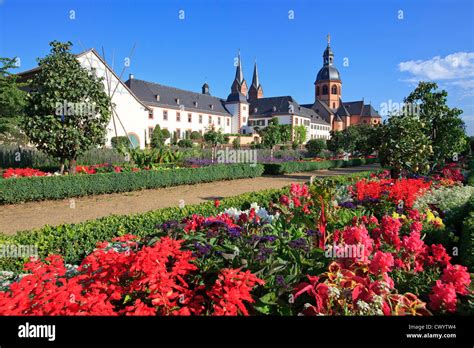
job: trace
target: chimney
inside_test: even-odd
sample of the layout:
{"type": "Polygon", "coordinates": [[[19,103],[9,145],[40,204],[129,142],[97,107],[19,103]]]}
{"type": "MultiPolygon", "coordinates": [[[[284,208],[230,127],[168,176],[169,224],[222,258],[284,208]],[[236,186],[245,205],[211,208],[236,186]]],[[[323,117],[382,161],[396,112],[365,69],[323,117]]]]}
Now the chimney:
{"type": "Polygon", "coordinates": [[[133,74],[129,74],[129,80],[130,80],[134,79],[134,75],[133,74]]]}

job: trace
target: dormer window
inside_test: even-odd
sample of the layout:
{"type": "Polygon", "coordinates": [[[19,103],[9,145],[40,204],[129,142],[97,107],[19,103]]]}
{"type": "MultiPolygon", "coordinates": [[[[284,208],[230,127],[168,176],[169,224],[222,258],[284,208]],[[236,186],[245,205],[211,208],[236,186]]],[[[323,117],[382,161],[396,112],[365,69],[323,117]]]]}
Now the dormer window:
{"type": "Polygon", "coordinates": [[[254,113],[257,113],[258,112],[258,108],[256,106],[254,109],[254,113]]]}
{"type": "Polygon", "coordinates": [[[198,106],[198,102],[196,101],[194,101],[194,107],[197,107],[198,106]]]}
{"type": "Polygon", "coordinates": [[[181,103],[180,102],[179,98],[177,98],[175,99],[176,103],[177,104],[181,103]]]}
{"type": "Polygon", "coordinates": [[[213,104],[210,104],[209,106],[212,111],[213,109],[213,104]]]}
{"type": "Polygon", "coordinates": [[[277,107],[275,106],[274,105],[272,109],[274,113],[275,112],[277,111],[277,107]]]}
{"type": "Polygon", "coordinates": [[[157,94],[155,96],[156,101],[160,102],[158,101],[160,101],[160,96],[161,95],[157,94]]]}

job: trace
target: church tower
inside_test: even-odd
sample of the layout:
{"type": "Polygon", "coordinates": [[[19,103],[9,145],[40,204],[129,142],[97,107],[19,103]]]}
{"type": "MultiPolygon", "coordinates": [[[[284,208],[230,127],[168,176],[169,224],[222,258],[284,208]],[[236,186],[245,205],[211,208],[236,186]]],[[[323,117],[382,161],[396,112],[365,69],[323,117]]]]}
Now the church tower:
{"type": "Polygon", "coordinates": [[[260,85],[258,73],[257,65],[256,61],[254,65],[254,70],[253,74],[252,83],[249,90],[249,100],[252,101],[258,99],[263,98],[263,89],[261,85],[260,85]]]}
{"type": "Polygon", "coordinates": [[[334,55],[330,45],[330,36],[328,33],[327,40],[327,46],[323,54],[323,66],[318,72],[315,83],[315,99],[325,102],[333,110],[339,109],[342,91],[342,83],[339,71],[334,66],[334,55]]]}
{"type": "Polygon", "coordinates": [[[231,133],[239,133],[246,134],[248,130],[247,128],[249,115],[249,104],[247,100],[247,96],[248,90],[246,82],[244,78],[240,55],[240,51],[239,50],[235,77],[231,87],[231,92],[227,98],[225,105],[228,110],[232,115],[231,122],[231,133]]]}

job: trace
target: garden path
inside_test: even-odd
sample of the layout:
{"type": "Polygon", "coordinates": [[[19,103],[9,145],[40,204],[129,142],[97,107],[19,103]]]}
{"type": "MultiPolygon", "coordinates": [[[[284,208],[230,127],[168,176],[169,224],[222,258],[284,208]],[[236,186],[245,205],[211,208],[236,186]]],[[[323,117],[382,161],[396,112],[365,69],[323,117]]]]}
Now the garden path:
{"type": "Polygon", "coordinates": [[[322,170],[275,176],[266,176],[254,178],[179,186],[174,187],[114,194],[109,194],[54,201],[30,202],[0,206],[0,231],[7,234],[14,234],[18,231],[42,227],[47,224],[53,226],[66,223],[77,223],[114,214],[119,215],[139,213],[167,207],[178,206],[181,200],[187,205],[201,203],[205,201],[219,199],[248,192],[274,188],[281,188],[294,182],[299,183],[306,182],[314,175],[321,177],[347,174],[380,168],[378,164],[369,165],[331,170],[322,170]]]}

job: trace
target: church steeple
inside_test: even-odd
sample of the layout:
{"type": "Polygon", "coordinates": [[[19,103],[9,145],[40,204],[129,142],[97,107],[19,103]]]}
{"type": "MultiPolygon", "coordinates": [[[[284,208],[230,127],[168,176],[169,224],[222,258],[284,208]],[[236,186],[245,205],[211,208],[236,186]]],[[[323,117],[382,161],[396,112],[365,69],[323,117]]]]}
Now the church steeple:
{"type": "Polygon", "coordinates": [[[327,39],[327,46],[323,54],[323,62],[324,66],[333,65],[334,57],[334,55],[330,46],[330,35],[328,32],[327,39]]]}
{"type": "Polygon", "coordinates": [[[239,49],[237,60],[236,72],[235,77],[233,83],[231,87],[231,93],[237,93],[242,94],[246,96],[248,91],[246,82],[243,75],[243,71],[242,67],[240,54],[240,50],[239,49]]]}
{"type": "Polygon", "coordinates": [[[263,89],[260,84],[259,80],[257,64],[255,61],[251,87],[250,87],[249,91],[249,100],[253,100],[258,99],[263,97],[263,89]]]}

